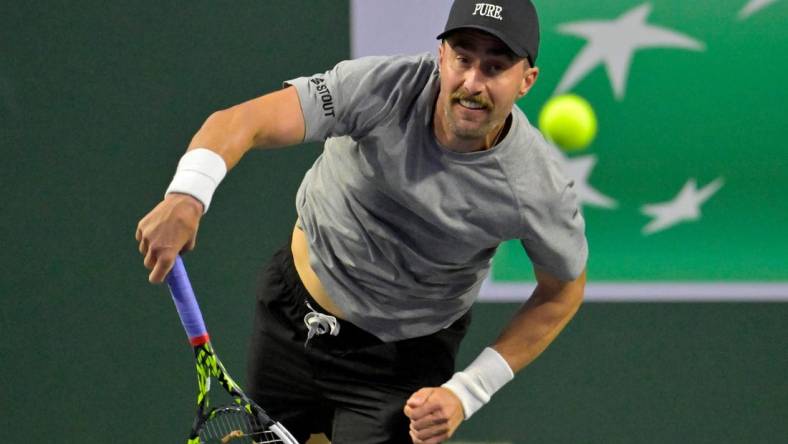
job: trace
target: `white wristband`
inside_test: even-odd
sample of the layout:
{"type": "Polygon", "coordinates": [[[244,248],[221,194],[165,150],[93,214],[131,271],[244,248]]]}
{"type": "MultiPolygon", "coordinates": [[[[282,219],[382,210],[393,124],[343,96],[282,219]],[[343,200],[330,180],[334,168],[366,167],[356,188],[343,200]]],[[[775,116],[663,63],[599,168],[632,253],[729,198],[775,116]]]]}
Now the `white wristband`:
{"type": "Polygon", "coordinates": [[[441,386],[449,389],[457,395],[461,401],[466,419],[470,418],[478,410],[489,401],[493,394],[502,387],[514,377],[514,373],[502,356],[491,347],[487,347],[480,354],[465,370],[455,373],[450,380],[441,386]]]}
{"type": "Polygon", "coordinates": [[[202,203],[204,207],[203,213],[207,212],[213,195],[219,184],[225,176],[227,171],[226,165],[222,157],[216,153],[206,148],[197,148],[187,152],[181,158],[172,181],[166,191],[165,196],[170,193],[181,193],[191,195],[202,203]]]}

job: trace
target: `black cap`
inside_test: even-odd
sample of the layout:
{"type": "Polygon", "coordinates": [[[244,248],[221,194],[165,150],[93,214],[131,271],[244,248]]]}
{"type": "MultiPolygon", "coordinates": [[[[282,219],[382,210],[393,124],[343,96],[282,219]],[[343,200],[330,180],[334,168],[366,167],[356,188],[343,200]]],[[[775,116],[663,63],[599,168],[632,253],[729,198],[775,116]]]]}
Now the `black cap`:
{"type": "Polygon", "coordinates": [[[530,0],[488,0],[488,2],[481,2],[474,0],[454,0],[444,32],[436,37],[442,39],[455,30],[466,28],[478,29],[491,34],[503,41],[517,56],[527,58],[532,66],[535,66],[540,38],[538,18],[535,7],[530,0]]]}

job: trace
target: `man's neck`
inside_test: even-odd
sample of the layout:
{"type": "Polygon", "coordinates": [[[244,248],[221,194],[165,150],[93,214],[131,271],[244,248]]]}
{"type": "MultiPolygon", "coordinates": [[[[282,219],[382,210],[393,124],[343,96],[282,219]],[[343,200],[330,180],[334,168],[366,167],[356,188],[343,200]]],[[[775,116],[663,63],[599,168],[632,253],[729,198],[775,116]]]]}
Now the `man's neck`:
{"type": "Polygon", "coordinates": [[[454,136],[449,129],[445,117],[444,110],[436,108],[432,122],[433,130],[438,142],[444,147],[452,151],[460,153],[467,153],[487,150],[493,147],[505,137],[509,129],[512,118],[510,113],[503,123],[495,128],[483,137],[478,139],[467,139],[454,136]]]}

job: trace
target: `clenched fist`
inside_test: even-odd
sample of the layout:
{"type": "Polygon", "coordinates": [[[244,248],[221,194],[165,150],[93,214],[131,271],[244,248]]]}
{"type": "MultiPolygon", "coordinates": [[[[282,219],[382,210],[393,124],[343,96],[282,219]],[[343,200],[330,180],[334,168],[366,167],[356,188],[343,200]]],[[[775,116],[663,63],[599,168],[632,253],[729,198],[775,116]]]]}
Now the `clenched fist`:
{"type": "Polygon", "coordinates": [[[440,387],[433,387],[429,388],[423,388],[414,393],[407,401],[404,410],[405,415],[410,419],[410,435],[414,444],[437,444],[449,439],[458,427],[464,418],[463,408],[459,399],[453,392],[448,389],[440,387]]]}

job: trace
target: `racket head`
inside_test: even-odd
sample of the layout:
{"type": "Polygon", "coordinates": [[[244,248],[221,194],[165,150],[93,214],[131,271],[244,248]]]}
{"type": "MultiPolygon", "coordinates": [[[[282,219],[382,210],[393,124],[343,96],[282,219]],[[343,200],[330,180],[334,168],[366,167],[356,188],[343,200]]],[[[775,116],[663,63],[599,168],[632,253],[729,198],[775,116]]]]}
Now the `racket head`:
{"type": "Polygon", "coordinates": [[[214,351],[210,341],[194,347],[198,384],[197,413],[189,439],[188,444],[207,444],[211,443],[224,444],[258,444],[267,443],[298,444],[294,437],[280,424],[272,420],[263,409],[248,397],[231,377],[214,351]],[[216,398],[221,398],[221,404],[215,407],[211,407],[212,402],[210,398],[212,378],[216,380],[223,387],[225,393],[218,393],[216,398]]]}
{"type": "Polygon", "coordinates": [[[281,443],[285,442],[273,432],[265,429],[259,425],[257,417],[241,405],[228,405],[212,409],[207,418],[198,426],[197,433],[199,443],[212,444],[238,444],[281,443]]]}

